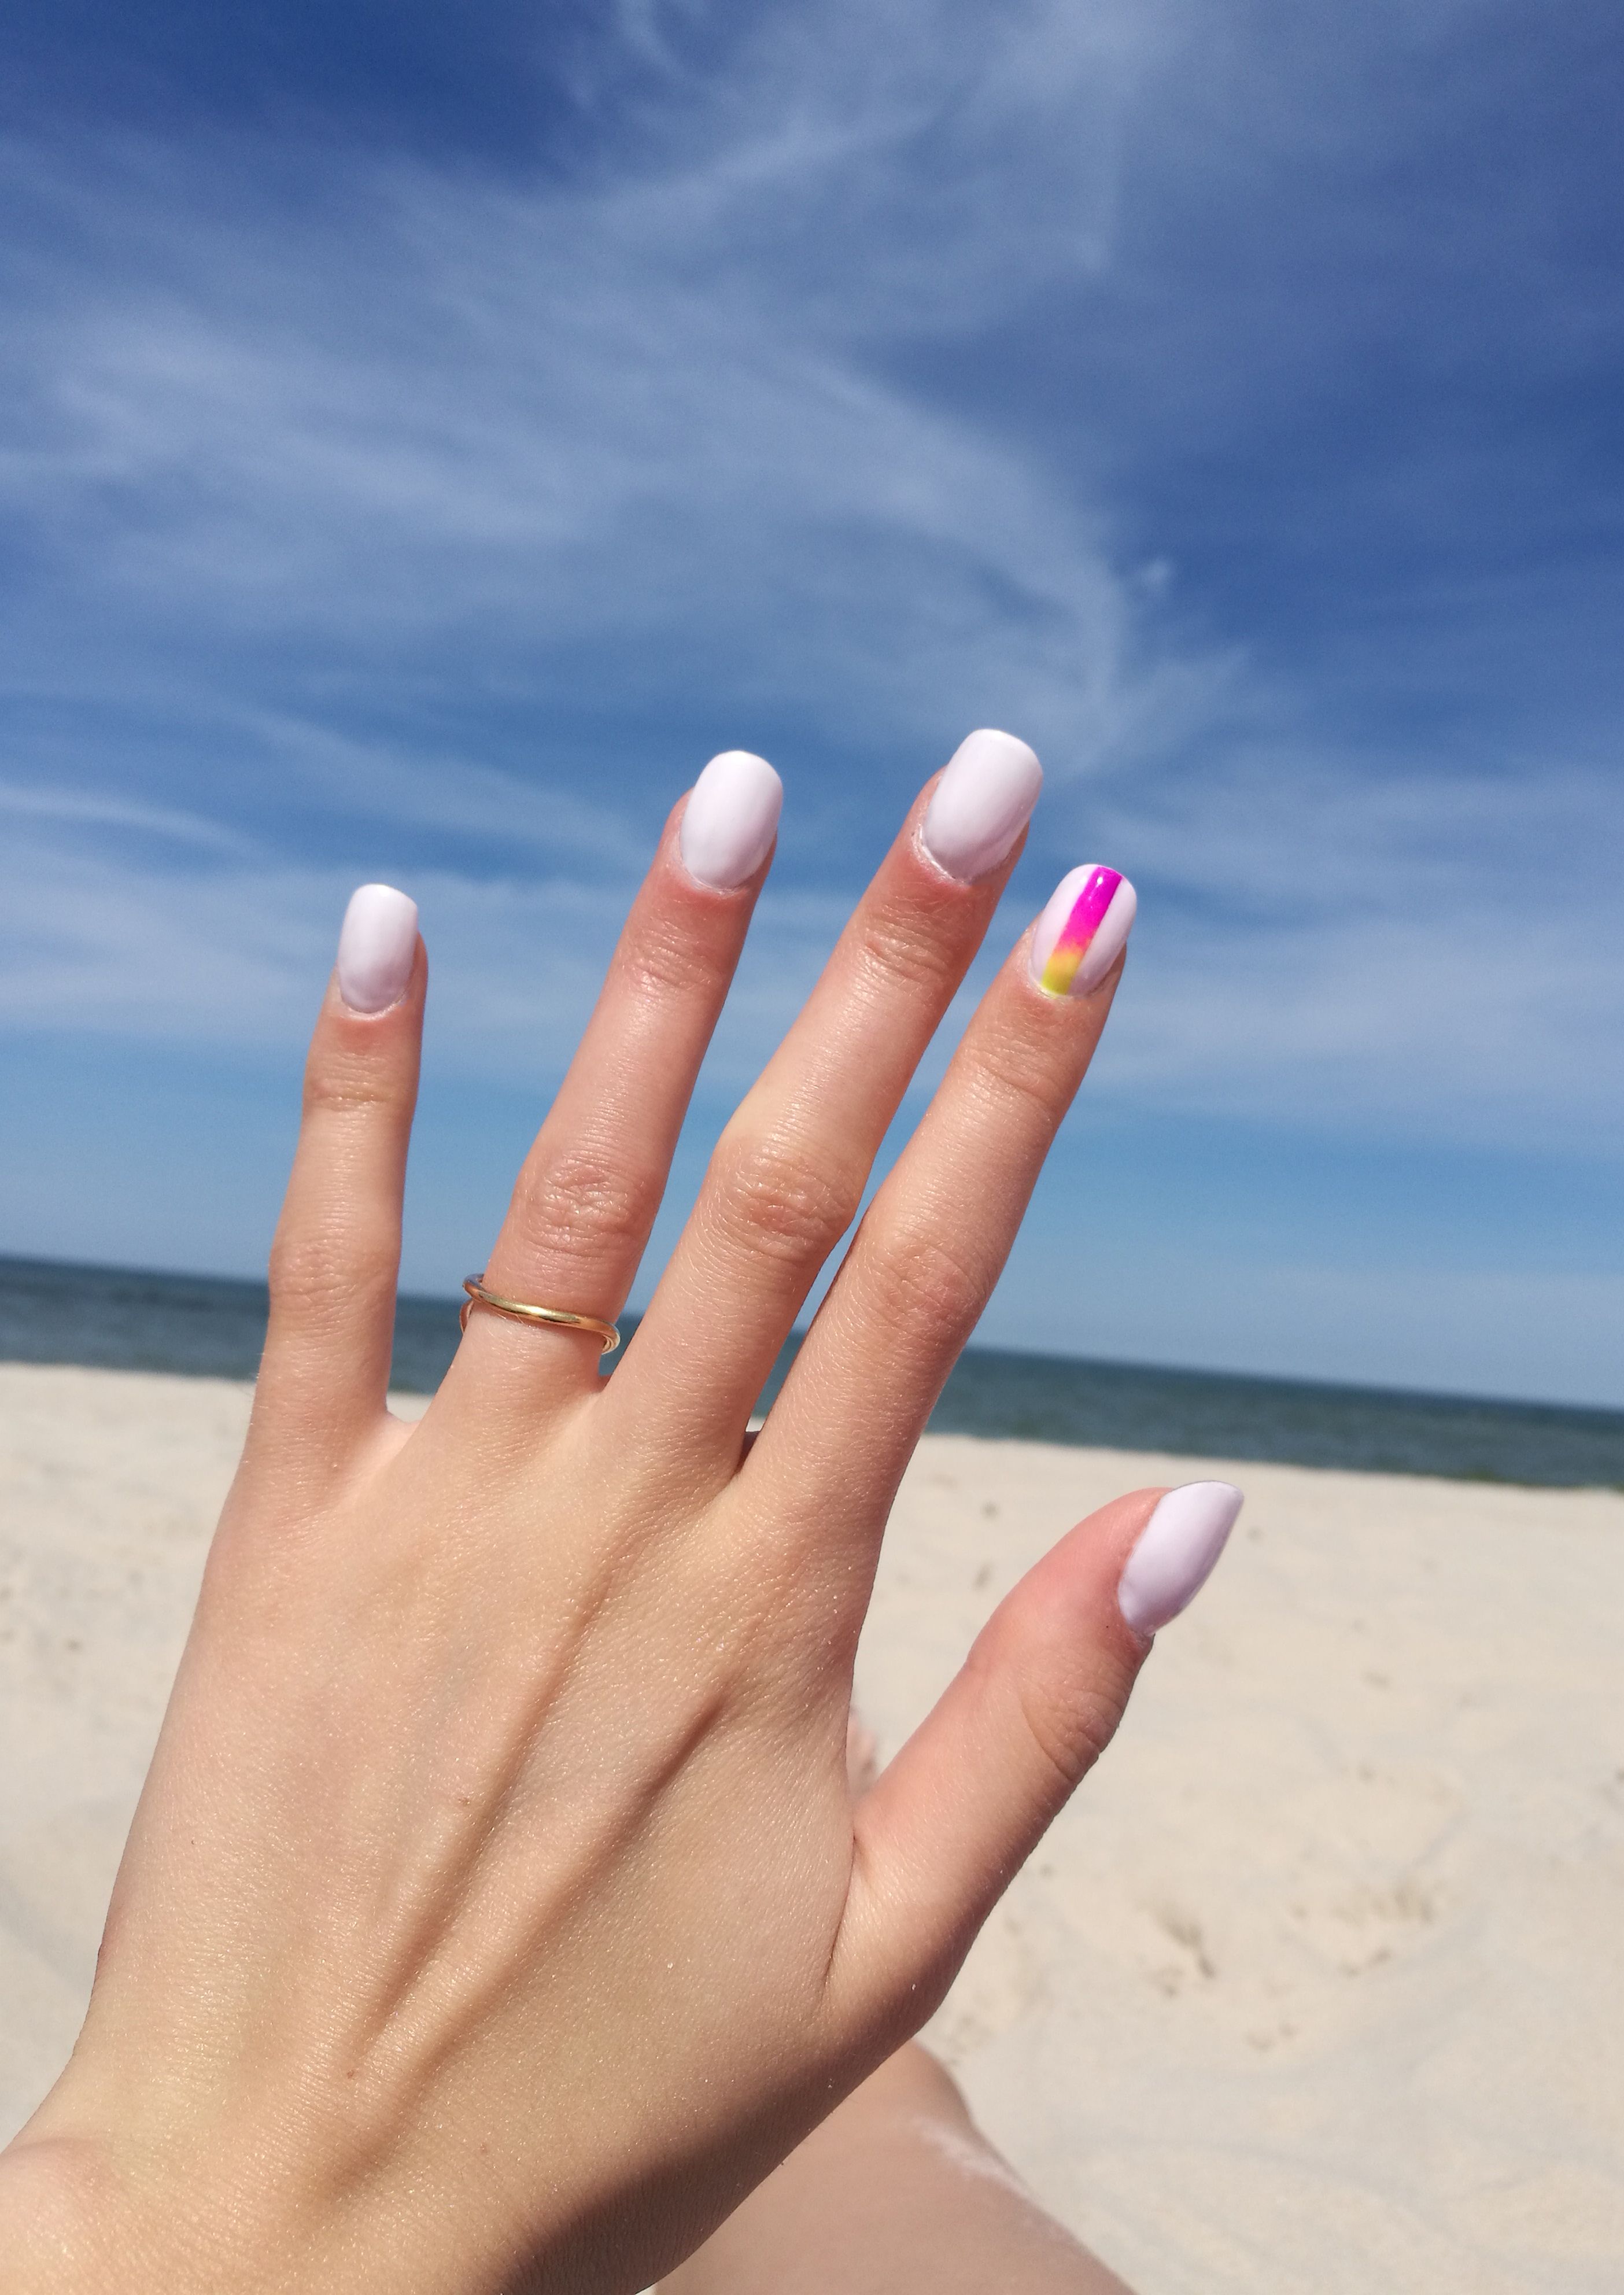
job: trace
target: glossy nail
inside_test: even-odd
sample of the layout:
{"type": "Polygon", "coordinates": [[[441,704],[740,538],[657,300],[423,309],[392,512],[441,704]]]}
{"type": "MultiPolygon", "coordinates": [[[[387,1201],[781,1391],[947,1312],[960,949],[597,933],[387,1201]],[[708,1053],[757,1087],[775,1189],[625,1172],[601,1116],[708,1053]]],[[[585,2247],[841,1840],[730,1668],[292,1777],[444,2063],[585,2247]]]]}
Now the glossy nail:
{"type": "Polygon", "coordinates": [[[926,853],[948,876],[967,883],[987,873],[1006,857],[1032,814],[1042,785],[1042,768],[1029,746],[1006,732],[985,729],[972,732],[957,749],[936,786],[919,832],[926,853]]]}
{"type": "Polygon", "coordinates": [[[1090,992],[1106,976],[1127,941],[1137,910],[1137,895],[1131,884],[1115,870],[1092,864],[1073,870],[1064,878],[1042,913],[1033,934],[1031,955],[1032,976],[1047,992],[1060,996],[1080,996],[1090,992]]]}
{"type": "Polygon", "coordinates": [[[1218,1562],[1245,1499],[1237,1487],[1216,1481],[1195,1482],[1171,1490],[1159,1501],[1128,1559],[1118,1585],[1118,1605],[1124,1620],[1138,1634],[1148,1637],[1183,1611],[1204,1585],[1218,1562]]]}
{"type": "Polygon", "coordinates": [[[337,961],[338,985],[344,1002],[354,1011],[369,1015],[381,1012],[400,1000],[410,981],[417,939],[418,907],[409,895],[381,883],[359,886],[348,902],[339,937],[337,961]]]}
{"type": "Polygon", "coordinates": [[[699,775],[684,810],[679,837],[681,857],[690,875],[707,889],[733,890],[755,874],[772,845],[782,805],[782,783],[776,771],[763,759],[748,752],[731,751],[714,755],[699,775]]]}

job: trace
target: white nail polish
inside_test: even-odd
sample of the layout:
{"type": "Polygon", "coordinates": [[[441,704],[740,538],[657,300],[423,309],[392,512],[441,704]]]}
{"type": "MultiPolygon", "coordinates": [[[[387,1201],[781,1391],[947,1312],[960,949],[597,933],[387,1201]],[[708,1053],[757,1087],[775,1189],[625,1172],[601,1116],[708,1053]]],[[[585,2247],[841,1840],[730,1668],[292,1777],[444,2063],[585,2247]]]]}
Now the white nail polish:
{"type": "Polygon", "coordinates": [[[1119,1608],[1127,1623],[1141,1636],[1149,1636],[1182,1612],[1198,1592],[1216,1565],[1245,1500],[1240,1489],[1222,1482],[1197,1482],[1169,1491],[1157,1505],[1128,1559],[1118,1585],[1119,1608]]]}
{"type": "Polygon", "coordinates": [[[776,771],[763,758],[737,749],[714,756],[699,775],[683,813],[679,837],[680,855],[688,872],[705,887],[721,891],[735,890],[756,871],[771,848],[777,831],[782,803],[782,783],[776,771]]]}
{"type": "Polygon", "coordinates": [[[1105,979],[1126,943],[1137,911],[1137,894],[1132,885],[1115,870],[1091,864],[1070,871],[1061,881],[1036,925],[1030,951],[1032,978],[1047,992],[1057,996],[1081,996],[1089,993],[1105,979]]]}
{"type": "Polygon", "coordinates": [[[339,937],[337,961],[338,984],[342,1000],[352,1010],[367,1015],[379,1013],[397,1002],[404,993],[411,976],[417,939],[418,905],[405,894],[386,885],[370,884],[357,888],[348,902],[339,937]]]}
{"type": "Polygon", "coordinates": [[[968,883],[988,872],[1006,857],[1030,817],[1042,786],[1042,768],[1033,751],[1018,739],[1001,731],[985,729],[972,732],[957,749],[936,786],[919,832],[926,853],[947,875],[968,883]]]}

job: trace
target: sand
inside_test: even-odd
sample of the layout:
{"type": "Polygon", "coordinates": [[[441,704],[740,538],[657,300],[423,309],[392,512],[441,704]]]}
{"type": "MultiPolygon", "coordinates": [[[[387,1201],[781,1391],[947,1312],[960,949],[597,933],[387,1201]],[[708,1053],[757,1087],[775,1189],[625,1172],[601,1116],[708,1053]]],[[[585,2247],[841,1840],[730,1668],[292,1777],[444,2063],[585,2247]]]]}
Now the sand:
{"type": "MultiPolygon", "coordinates": [[[[861,1703],[889,1748],[925,1710],[998,1594],[1071,1521],[1120,1489],[1216,1471],[1245,1484],[1252,1500],[1229,1556],[1192,1613],[1164,1632],[1117,1744],[1009,1894],[933,2029],[986,2127],[1047,2202],[1147,2295],[1616,2291],[1624,2278],[1624,1496],[1539,1491],[940,1437],[926,1442],[900,1500],[859,1672],[861,1703]]],[[[60,2065],[82,2012],[103,1905],[247,1413],[247,1390],[223,1382],[0,1365],[0,2134],[20,2122],[60,2065]]]]}

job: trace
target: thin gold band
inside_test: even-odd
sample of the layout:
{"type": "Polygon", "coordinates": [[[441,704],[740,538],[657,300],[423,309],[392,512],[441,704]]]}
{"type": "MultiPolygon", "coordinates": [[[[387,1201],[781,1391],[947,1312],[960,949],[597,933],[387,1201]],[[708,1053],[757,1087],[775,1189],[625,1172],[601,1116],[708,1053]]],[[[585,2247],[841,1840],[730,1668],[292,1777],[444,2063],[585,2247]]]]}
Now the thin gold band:
{"type": "Polygon", "coordinates": [[[465,1278],[462,1287],[469,1298],[461,1311],[460,1324],[464,1332],[475,1304],[521,1322],[543,1324],[585,1333],[599,1338],[603,1354],[620,1345],[620,1333],[614,1324],[575,1311],[510,1299],[485,1289],[482,1273],[465,1278]]]}

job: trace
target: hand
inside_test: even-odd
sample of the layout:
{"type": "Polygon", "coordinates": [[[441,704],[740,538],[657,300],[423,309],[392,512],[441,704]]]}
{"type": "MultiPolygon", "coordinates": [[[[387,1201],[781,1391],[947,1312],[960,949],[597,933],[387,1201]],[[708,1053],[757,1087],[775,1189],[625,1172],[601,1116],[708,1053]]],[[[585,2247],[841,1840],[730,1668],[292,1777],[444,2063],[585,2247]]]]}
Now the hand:
{"type": "MultiPolygon", "coordinates": [[[[1020,744],[979,735],[916,806],[789,1035],[723,1134],[694,1212],[621,1368],[605,1383],[592,1338],[474,1311],[454,1366],[419,1425],[386,1409],[402,1195],[427,975],[410,902],[376,890],[359,899],[313,1040],[298,1154],[273,1256],[271,1321],[250,1433],[114,1895],[91,2009],[70,2068],[5,2160],[7,2287],[307,2291],[634,2290],[675,2261],[933,2008],[997,1897],[1114,1730],[1148,1642],[1119,1609],[1118,1583],[1157,1494],[1123,1499],[1070,1535],[1000,1608],[934,1712],[860,1805],[848,1792],[845,1749],[853,1658],[892,1497],[934,1399],[1000,1270],[1046,1151],[1087,1067],[1114,992],[1133,894],[1094,872],[1091,945],[1058,907],[1020,943],[985,996],[918,1131],[868,1212],[762,1435],[747,1449],[746,1421],[810,1286],[855,1215],[877,1147],[995,910],[1039,776],[1020,744]]],[[[495,1292],[613,1318],[627,1295],[770,856],[778,783],[757,759],[717,762],[668,825],[575,1060],[521,1173],[486,1275],[495,1292]]],[[[1199,1580],[1222,1539],[1211,1524],[1141,1547],[1129,1611],[1147,1629],[1199,1580]]]]}

